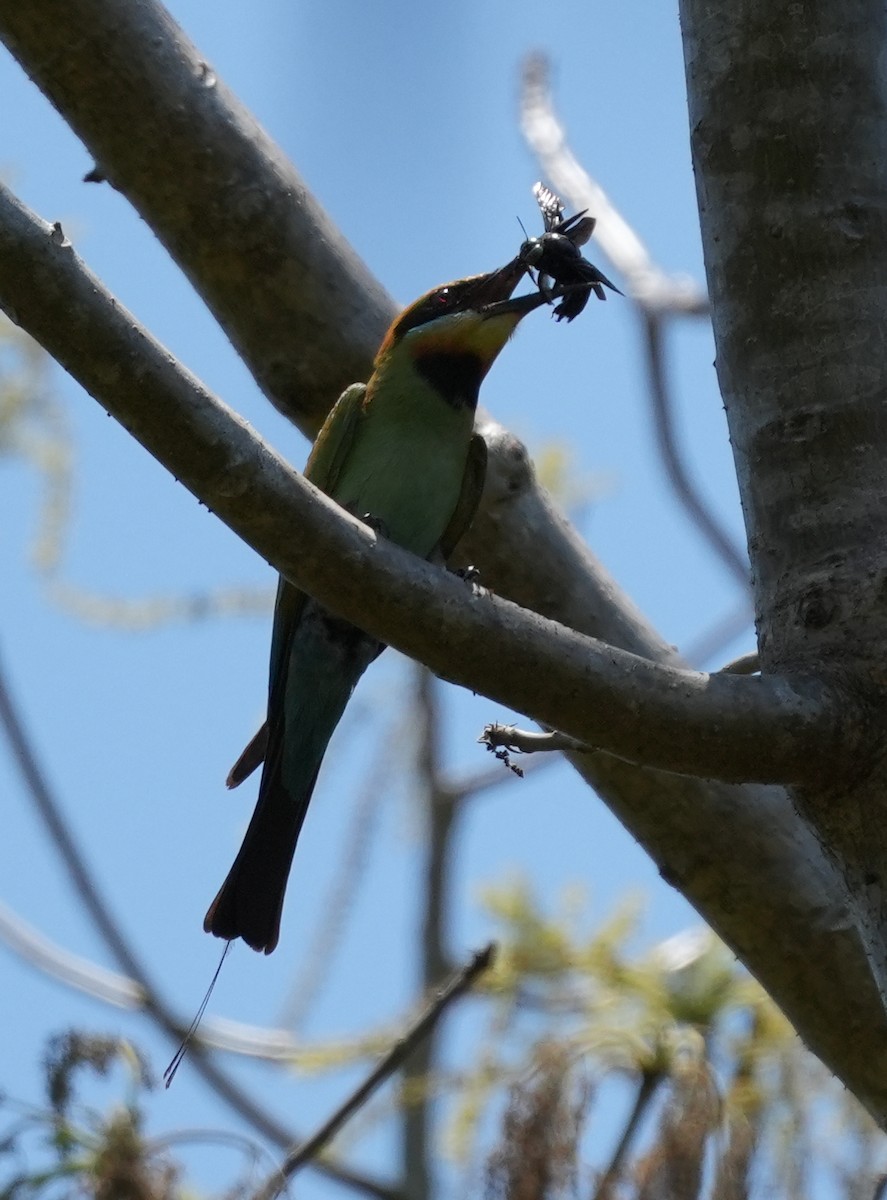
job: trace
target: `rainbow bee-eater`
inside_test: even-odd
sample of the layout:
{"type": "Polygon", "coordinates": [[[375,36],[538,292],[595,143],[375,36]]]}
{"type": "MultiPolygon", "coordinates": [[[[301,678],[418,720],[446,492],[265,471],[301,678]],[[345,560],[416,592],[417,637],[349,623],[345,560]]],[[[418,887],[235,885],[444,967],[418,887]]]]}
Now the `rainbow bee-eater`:
{"type": "MultiPolygon", "coordinates": [[[[481,381],[523,316],[547,300],[541,293],[510,299],[526,268],[517,258],[501,270],[435,288],[396,318],[380,346],[369,383],[349,386],[334,406],[316,439],[305,470],[306,477],[349,512],[371,523],[379,533],[423,558],[449,555],[474,515],[483,485],[487,449],[472,428],[481,381]]],[[[227,785],[236,786],[263,761],[258,800],[239,853],[205,920],[205,930],[225,939],[243,938],[252,948],[269,954],[277,944],[284,895],[294,851],[327,745],[360,676],[383,647],[376,639],[337,618],[281,577],[274,611],[266,723],[233,766],[227,785]]]]}

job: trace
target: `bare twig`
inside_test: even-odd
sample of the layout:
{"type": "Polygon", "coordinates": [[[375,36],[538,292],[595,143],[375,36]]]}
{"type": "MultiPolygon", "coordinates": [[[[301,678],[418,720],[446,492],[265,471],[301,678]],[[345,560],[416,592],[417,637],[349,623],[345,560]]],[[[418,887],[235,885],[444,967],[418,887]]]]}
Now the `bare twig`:
{"type": "Polygon", "coordinates": [[[749,675],[758,673],[761,669],[759,656],[757,652],[752,652],[741,656],[729,662],[720,669],[721,673],[728,673],[749,675]]]}
{"type": "Polygon", "coordinates": [[[705,315],[709,309],[706,295],[690,278],[669,276],[656,265],[640,237],[617,210],[602,188],[583,168],[570,150],[562,123],[555,112],[551,96],[548,59],[543,55],[535,53],[526,59],[523,69],[521,97],[521,128],[527,143],[556,192],[565,197],[574,209],[588,209],[596,219],[595,238],[624,279],[630,296],[637,302],[649,307],[695,315],[705,315]]]}
{"type": "MultiPolygon", "coordinates": [[[[425,828],[418,956],[422,990],[426,995],[452,970],[445,943],[450,881],[450,850],[454,828],[461,812],[442,787],[442,718],[438,682],[426,668],[416,665],[413,669],[414,685],[415,739],[414,766],[418,796],[425,828]]],[[[406,1193],[411,1196],[426,1196],[432,1192],[431,1117],[428,1082],[435,1066],[438,1028],[434,1027],[415,1047],[404,1063],[402,1078],[402,1176],[406,1193]]]]}
{"type": "Polygon", "coordinates": [[[653,416],[653,426],[661,460],[672,488],[693,523],[741,587],[749,588],[749,569],[748,562],[714,516],[691,480],[675,432],[675,410],[666,376],[663,349],[663,319],[659,313],[646,311],[642,313],[646,341],[649,394],[653,416]]]}
{"type": "MultiPolygon", "coordinates": [[[[117,973],[59,946],[0,901],[0,941],[23,961],[50,977],[69,987],[113,1006],[134,1011],[146,1011],[146,994],[136,981],[125,975],[117,973]]],[[[314,1061],[323,1056],[323,1050],[298,1041],[288,1029],[256,1026],[218,1016],[204,1016],[200,1026],[200,1041],[208,1048],[267,1062],[299,1068],[307,1057],[314,1061]]],[[[352,1045],[355,1056],[365,1053],[366,1045],[377,1044],[383,1034],[369,1034],[352,1045]]]]}
{"type": "Polygon", "coordinates": [[[492,964],[495,953],[495,944],[491,943],[472,958],[437,995],[414,1023],[394,1045],[367,1078],[346,1100],[315,1134],[287,1156],[280,1168],[269,1177],[255,1195],[255,1200],[273,1200],[296,1172],[317,1156],[354,1114],[362,1107],[377,1088],[399,1068],[417,1045],[433,1028],[447,1008],[467,991],[478,977],[492,964]]]}
{"type": "MultiPolygon", "coordinates": [[[[134,980],[69,951],[56,944],[0,901],[0,941],[23,961],[54,980],[104,1003],[130,1011],[147,1011],[144,991],[134,980]]],[[[309,1045],[296,1039],[288,1029],[257,1026],[219,1016],[207,1015],[200,1023],[200,1041],[207,1048],[266,1062],[298,1069],[307,1061],[313,1064],[329,1056],[330,1051],[314,1043],[309,1045]]],[[[338,1041],[333,1044],[340,1061],[347,1056],[354,1058],[371,1053],[390,1036],[388,1031],[367,1032],[346,1048],[338,1041]]]]}
{"type": "Polygon", "coordinates": [[[524,67],[522,97],[522,128],[527,141],[556,190],[564,194],[576,209],[589,209],[596,219],[595,236],[608,256],[626,280],[629,294],[638,307],[644,330],[651,408],[658,449],[669,481],[679,501],[716,554],[744,588],[748,587],[748,564],[697,492],[680,452],[674,430],[673,409],[663,364],[663,321],[667,315],[703,315],[707,313],[706,295],[690,281],[670,278],[654,262],[643,242],[591,176],[581,167],[569,147],[563,125],[555,111],[551,95],[547,59],[538,55],[530,57],[524,67]]]}
{"type": "Polygon", "coordinates": [[[624,1128],[607,1166],[602,1173],[594,1193],[593,1200],[612,1200],[614,1187],[618,1183],[627,1157],[642,1121],[664,1076],[662,1071],[651,1069],[642,1072],[633,1104],[624,1128]]]}
{"type": "Polygon", "coordinates": [[[137,1010],[144,1008],[145,998],[144,992],[134,980],[125,975],[116,973],[63,949],[38,932],[4,904],[0,903],[0,940],[14,953],[38,970],[66,985],[113,1006],[126,1009],[137,1010]]]}
{"type": "Polygon", "coordinates": [[[642,314],[647,358],[650,402],[658,451],[671,487],[693,523],[740,586],[747,590],[749,583],[749,570],[747,560],[714,516],[700,495],[691,479],[677,440],[674,422],[674,405],[668,385],[664,362],[663,344],[664,332],[662,314],[645,310],[642,314]]]}
{"type": "Polygon", "coordinates": [[[483,732],[477,740],[491,750],[502,748],[512,752],[524,754],[558,751],[577,753],[592,753],[594,748],[568,735],[555,731],[530,731],[520,730],[516,726],[493,723],[485,726],[483,732]]]}

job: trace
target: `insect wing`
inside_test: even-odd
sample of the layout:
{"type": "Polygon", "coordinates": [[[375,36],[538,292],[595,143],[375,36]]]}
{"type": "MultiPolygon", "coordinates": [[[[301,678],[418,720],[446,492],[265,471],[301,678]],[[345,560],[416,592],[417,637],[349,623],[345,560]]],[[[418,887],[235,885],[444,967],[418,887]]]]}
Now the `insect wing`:
{"type": "Polygon", "coordinates": [[[592,290],[590,286],[576,289],[567,293],[554,309],[554,315],[557,321],[565,320],[569,323],[584,310],[592,290]]]}
{"type": "Polygon", "coordinates": [[[585,216],[587,209],[562,222],[558,231],[568,237],[577,247],[585,244],[590,238],[596,225],[596,218],[585,216]]]}
{"type": "Polygon", "coordinates": [[[533,193],[542,214],[545,232],[554,231],[563,219],[564,209],[559,198],[539,181],[533,187],[533,193]]]}
{"type": "Polygon", "coordinates": [[[618,294],[623,295],[619,288],[595,266],[586,259],[582,258],[576,265],[577,274],[591,285],[599,299],[605,300],[606,296],[602,284],[618,294]]]}

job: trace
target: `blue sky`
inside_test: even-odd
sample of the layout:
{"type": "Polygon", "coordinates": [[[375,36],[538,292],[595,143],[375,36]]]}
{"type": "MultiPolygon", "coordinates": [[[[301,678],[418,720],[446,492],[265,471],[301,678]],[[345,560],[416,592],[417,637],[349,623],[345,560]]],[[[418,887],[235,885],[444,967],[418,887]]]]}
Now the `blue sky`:
{"type": "MultiPolygon", "coordinates": [[[[518,65],[529,50],[544,49],[553,59],[556,98],[575,151],[666,268],[704,281],[688,140],[677,12],[669,5],[532,4],[519,0],[437,5],[257,0],[251,5],[177,0],[169,7],[215,69],[255,112],[383,284],[403,304],[438,282],[495,267],[514,253],[521,237],[516,218],[537,226],[531,186],[539,174],[520,137],[516,120],[518,65]]],[[[230,863],[251,808],[254,784],[230,796],[222,787],[226,770],[260,719],[267,665],[268,617],[217,619],[134,634],[90,626],[53,607],[27,559],[37,523],[40,482],[24,465],[4,463],[0,476],[4,662],[49,773],[101,884],[131,936],[184,1015],[193,1009],[217,960],[218,945],[200,932],[203,912],[230,863]]],[[[582,520],[582,532],[616,579],[669,640],[686,647],[736,606],[737,590],[671,499],[652,443],[637,319],[628,301],[613,296],[567,327],[543,312],[525,322],[484,385],[483,403],[537,451],[554,442],[570,449],[577,478],[591,478],[599,495],[582,520]]],[[[153,235],[110,188],[81,183],[91,158],[4,50],[0,54],[0,111],[16,114],[0,128],[0,173],[43,218],[60,221],[80,253],[130,309],[195,372],[299,466],[308,450],[303,438],[274,412],[153,235]]],[[[66,580],[103,595],[134,598],[273,585],[268,566],[209,515],[60,371],[52,379],[67,412],[76,458],[72,515],[62,571],[66,580]]],[[[569,884],[582,883],[601,917],[629,890],[649,900],[640,945],[668,935],[697,918],[567,766],[481,799],[467,821],[457,852],[453,946],[463,956],[490,933],[476,900],[481,885],[521,875],[551,904],[569,884]]],[[[230,958],[213,1001],[213,1011],[258,1024],[270,1022],[301,963],[336,871],[343,834],[374,748],[361,733],[368,712],[393,712],[407,672],[390,654],[363,681],[324,772],[297,856],[280,949],[268,960],[240,948],[230,958]]],[[[398,784],[380,806],[365,879],[310,1031],[334,1037],[396,1016],[413,994],[410,956],[419,830],[407,796],[398,784]]],[[[74,1024],[132,1035],[161,1069],[170,1051],[145,1023],[71,994],[3,952],[1,1088],[27,1100],[39,1097],[38,1065],[46,1035],[74,1024]]],[[[7,835],[0,844],[0,898],[69,950],[107,963],[107,956],[78,908],[4,754],[0,758],[7,835]]],[[[742,529],[708,326],[698,322],[676,331],[669,348],[681,434],[703,493],[739,541],[742,529]]],[[[307,1088],[243,1063],[233,1068],[305,1130],[343,1093],[343,1077],[307,1088]]],[[[447,743],[454,767],[481,767],[485,758],[474,740],[484,722],[506,716],[488,701],[447,693],[447,743]]],[[[181,1124],[234,1124],[186,1069],[151,1111],[157,1130],[181,1124]]],[[[365,1150],[365,1162],[384,1163],[384,1137],[365,1150]]],[[[217,1165],[198,1166],[197,1182],[218,1185],[217,1165]]],[[[749,633],[722,651],[724,659],[751,647],[749,633]]],[[[611,271],[593,242],[588,254],[611,271]]]]}

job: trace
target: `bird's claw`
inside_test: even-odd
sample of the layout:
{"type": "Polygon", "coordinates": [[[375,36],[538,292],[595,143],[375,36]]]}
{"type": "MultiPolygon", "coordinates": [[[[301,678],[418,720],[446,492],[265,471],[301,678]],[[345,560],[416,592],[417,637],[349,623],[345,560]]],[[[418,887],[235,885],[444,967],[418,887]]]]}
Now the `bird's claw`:
{"type": "Polygon", "coordinates": [[[454,574],[466,583],[474,596],[479,596],[483,594],[484,590],[480,583],[480,579],[481,575],[479,569],[472,565],[465,566],[467,567],[457,569],[454,574]]]}
{"type": "Polygon", "coordinates": [[[375,517],[371,512],[365,512],[359,519],[379,536],[385,538],[389,538],[389,532],[386,524],[381,518],[375,517]]]}

